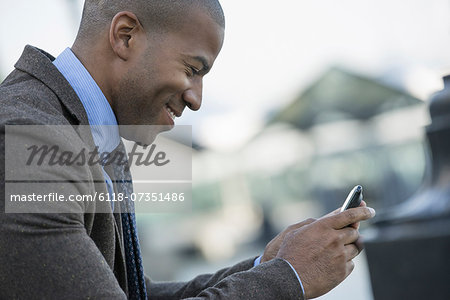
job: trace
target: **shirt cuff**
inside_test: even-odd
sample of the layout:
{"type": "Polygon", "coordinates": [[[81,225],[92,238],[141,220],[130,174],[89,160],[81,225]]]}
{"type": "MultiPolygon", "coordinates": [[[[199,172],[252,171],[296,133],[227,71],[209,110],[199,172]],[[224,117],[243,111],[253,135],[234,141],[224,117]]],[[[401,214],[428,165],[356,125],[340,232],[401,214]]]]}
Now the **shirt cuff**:
{"type": "MultiPolygon", "coordinates": [[[[287,260],[283,259],[291,268],[294,272],[299,282],[303,295],[305,295],[305,293],[303,285],[301,280],[297,272],[294,268],[287,260]]],[[[256,260],[255,261],[256,263],[256,260]]]]}

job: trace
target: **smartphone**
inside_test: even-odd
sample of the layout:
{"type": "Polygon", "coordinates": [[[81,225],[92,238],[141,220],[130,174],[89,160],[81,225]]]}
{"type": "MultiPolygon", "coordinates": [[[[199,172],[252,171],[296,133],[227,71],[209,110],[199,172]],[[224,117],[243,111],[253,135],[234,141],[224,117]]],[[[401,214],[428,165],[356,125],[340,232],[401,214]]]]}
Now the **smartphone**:
{"type": "Polygon", "coordinates": [[[354,208],[360,206],[360,204],[363,199],[362,186],[358,185],[357,184],[350,192],[341,208],[340,212],[342,212],[350,208],[354,208]]]}

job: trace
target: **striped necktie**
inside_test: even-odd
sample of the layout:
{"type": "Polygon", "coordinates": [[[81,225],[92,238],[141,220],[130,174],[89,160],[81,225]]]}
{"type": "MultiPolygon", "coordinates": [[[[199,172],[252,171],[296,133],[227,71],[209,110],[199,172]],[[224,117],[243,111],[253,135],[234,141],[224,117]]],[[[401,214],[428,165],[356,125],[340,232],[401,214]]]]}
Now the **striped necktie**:
{"type": "MultiPolygon", "coordinates": [[[[113,163],[114,178],[114,182],[116,186],[117,193],[123,194],[123,201],[120,201],[121,209],[121,216],[126,262],[129,299],[147,299],[147,295],[143,268],[142,259],[140,251],[135,215],[134,202],[130,200],[133,190],[131,174],[126,167],[128,164],[122,164],[113,163]]],[[[111,154],[118,153],[125,160],[127,160],[126,149],[121,141],[119,145],[111,154]]]]}

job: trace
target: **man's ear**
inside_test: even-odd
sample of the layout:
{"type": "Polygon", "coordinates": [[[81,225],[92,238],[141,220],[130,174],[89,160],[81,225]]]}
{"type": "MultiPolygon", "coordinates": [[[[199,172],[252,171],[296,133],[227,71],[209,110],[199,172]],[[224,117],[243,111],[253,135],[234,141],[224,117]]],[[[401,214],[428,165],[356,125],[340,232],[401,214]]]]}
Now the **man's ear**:
{"type": "Polygon", "coordinates": [[[140,23],[138,19],[134,13],[126,11],[123,11],[116,14],[111,22],[109,36],[110,42],[112,49],[116,54],[120,58],[125,61],[129,59],[132,52],[134,51],[138,44],[138,39],[143,33],[143,28],[140,23]]]}

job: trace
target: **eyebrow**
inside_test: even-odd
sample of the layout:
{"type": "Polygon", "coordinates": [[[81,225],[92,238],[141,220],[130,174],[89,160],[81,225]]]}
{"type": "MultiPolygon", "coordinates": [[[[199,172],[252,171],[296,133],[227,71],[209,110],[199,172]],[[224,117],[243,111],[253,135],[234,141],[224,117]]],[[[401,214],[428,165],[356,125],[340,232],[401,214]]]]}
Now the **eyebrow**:
{"type": "Polygon", "coordinates": [[[196,56],[192,58],[200,62],[203,66],[203,70],[204,72],[208,72],[210,68],[210,67],[206,59],[207,58],[205,58],[201,56],[196,56]]]}

